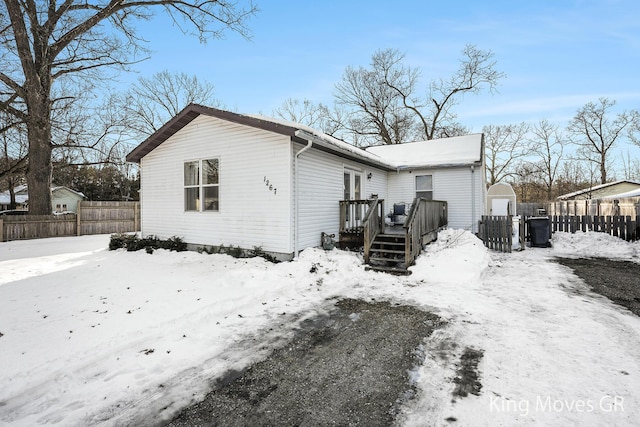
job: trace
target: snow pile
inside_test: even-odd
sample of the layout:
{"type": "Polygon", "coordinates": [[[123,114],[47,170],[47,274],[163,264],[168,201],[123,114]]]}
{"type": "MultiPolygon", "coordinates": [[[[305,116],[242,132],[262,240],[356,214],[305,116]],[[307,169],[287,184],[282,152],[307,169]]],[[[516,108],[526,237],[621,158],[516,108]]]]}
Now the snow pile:
{"type": "Polygon", "coordinates": [[[605,233],[591,232],[578,232],[573,234],[569,233],[555,233],[553,239],[554,255],[571,258],[602,257],[623,260],[631,260],[640,261],[640,241],[631,243],[605,233]]]}
{"type": "Polygon", "coordinates": [[[272,264],[259,258],[237,260],[228,256],[157,250],[152,256],[143,252],[107,251],[109,236],[92,236],[0,243],[0,351],[3,367],[0,371],[0,424],[21,425],[125,425],[160,422],[205,393],[212,381],[230,369],[240,369],[265,356],[271,347],[288,338],[299,322],[325,310],[330,299],[344,297],[395,301],[433,311],[448,323],[424,342],[426,361],[411,374],[420,392],[402,415],[404,425],[444,424],[447,417],[457,418],[461,425],[633,425],[640,415],[637,398],[640,382],[640,320],[623,309],[589,294],[582,283],[566,269],[551,261],[557,255],[638,258],[638,245],[594,233],[555,234],[552,247],[509,254],[489,253],[478,239],[465,231],[445,229],[417,260],[411,275],[404,278],[365,270],[358,253],[306,249],[295,262],[272,264]],[[479,366],[482,394],[451,402],[451,393],[457,360],[466,346],[485,351],[479,366]],[[624,411],[605,411],[606,404],[622,398],[624,411]]]}

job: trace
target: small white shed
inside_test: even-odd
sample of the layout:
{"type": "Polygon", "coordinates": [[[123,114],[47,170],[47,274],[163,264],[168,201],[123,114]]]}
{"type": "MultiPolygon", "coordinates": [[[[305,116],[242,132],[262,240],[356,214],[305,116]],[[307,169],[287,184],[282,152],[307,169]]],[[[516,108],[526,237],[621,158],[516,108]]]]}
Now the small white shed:
{"type": "Polygon", "coordinates": [[[504,183],[496,183],[489,187],[487,194],[487,208],[486,210],[489,215],[499,216],[516,215],[516,195],[511,185],[504,183]]]}

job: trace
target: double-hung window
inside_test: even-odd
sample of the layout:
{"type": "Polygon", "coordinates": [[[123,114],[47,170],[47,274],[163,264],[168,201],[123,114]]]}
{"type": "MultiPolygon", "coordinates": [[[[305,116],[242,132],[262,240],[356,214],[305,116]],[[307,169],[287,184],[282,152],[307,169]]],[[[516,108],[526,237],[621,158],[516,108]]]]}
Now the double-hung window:
{"type": "Polygon", "coordinates": [[[184,163],[184,207],[185,211],[219,211],[219,159],[202,159],[184,163]]]}
{"type": "Polygon", "coordinates": [[[433,184],[432,175],[419,175],[415,177],[416,187],[416,198],[423,198],[427,200],[433,200],[433,184]]]}

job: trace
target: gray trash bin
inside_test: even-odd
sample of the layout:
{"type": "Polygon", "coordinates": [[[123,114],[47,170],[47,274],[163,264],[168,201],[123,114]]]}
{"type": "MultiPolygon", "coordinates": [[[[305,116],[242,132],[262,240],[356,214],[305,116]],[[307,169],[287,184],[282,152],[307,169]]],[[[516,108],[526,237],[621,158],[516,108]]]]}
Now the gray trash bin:
{"type": "Polygon", "coordinates": [[[549,241],[551,233],[550,232],[550,217],[532,217],[527,219],[528,225],[528,233],[532,248],[533,247],[550,247],[551,245],[550,241],[549,241]]]}

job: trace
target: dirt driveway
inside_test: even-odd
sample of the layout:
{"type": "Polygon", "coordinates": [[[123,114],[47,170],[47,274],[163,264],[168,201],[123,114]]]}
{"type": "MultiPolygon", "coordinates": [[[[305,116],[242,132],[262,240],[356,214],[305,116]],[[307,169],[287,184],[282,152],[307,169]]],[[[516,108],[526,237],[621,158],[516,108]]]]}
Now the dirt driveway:
{"type": "MultiPolygon", "coordinates": [[[[293,340],[275,351],[265,360],[255,364],[241,372],[230,372],[217,382],[203,401],[185,409],[166,425],[173,426],[213,425],[217,426],[343,425],[392,426],[402,406],[412,398],[415,391],[411,381],[411,371],[423,362],[425,355],[421,353],[421,345],[443,322],[435,315],[417,308],[384,302],[344,299],[336,302],[335,307],[329,314],[306,321],[293,340]]],[[[595,292],[605,296],[640,316],[640,265],[629,262],[600,259],[579,259],[557,258],[557,262],[570,268],[595,292]]],[[[484,354],[466,349],[461,359],[455,362],[457,370],[453,400],[468,393],[478,394],[482,386],[477,376],[477,364],[484,354]]],[[[445,420],[455,425],[456,418],[450,417],[445,420]]]]}
{"type": "Polygon", "coordinates": [[[636,315],[640,317],[640,264],[628,261],[619,261],[602,258],[582,258],[578,259],[562,258],[556,258],[557,262],[572,269],[574,273],[579,277],[595,292],[608,298],[617,304],[624,306],[636,315]]]}
{"type": "Polygon", "coordinates": [[[267,359],[252,366],[242,372],[229,372],[203,401],[182,411],[168,426],[212,425],[217,426],[249,426],[342,425],[383,426],[391,424],[402,404],[412,397],[413,391],[410,376],[410,370],[422,362],[423,356],[419,350],[421,344],[441,323],[437,316],[416,308],[388,303],[346,299],[338,301],[330,315],[307,321],[294,339],[284,347],[275,350],[267,359]]]}

